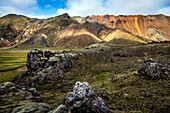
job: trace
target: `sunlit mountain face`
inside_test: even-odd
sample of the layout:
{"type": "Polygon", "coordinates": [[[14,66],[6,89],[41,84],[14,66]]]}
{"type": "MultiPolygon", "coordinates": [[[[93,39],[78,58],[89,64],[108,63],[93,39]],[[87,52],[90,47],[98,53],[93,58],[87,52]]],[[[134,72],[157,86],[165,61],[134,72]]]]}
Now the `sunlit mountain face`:
{"type": "Polygon", "coordinates": [[[54,17],[46,19],[41,19],[31,18],[21,15],[10,14],[0,18],[0,24],[1,22],[0,29],[1,29],[0,34],[1,37],[0,42],[1,47],[12,48],[16,47],[20,48],[39,47],[58,47],[62,48],[69,47],[77,48],[84,47],[88,46],[88,45],[102,42],[115,43],[146,43],[154,41],[160,42],[165,41],[170,41],[170,32],[169,34],[170,25],[169,27],[170,18],[169,16],[161,15],[150,15],[146,16],[140,15],[131,16],[121,15],[119,16],[109,15],[85,17],[71,17],[66,13],[59,16],[54,17]]]}

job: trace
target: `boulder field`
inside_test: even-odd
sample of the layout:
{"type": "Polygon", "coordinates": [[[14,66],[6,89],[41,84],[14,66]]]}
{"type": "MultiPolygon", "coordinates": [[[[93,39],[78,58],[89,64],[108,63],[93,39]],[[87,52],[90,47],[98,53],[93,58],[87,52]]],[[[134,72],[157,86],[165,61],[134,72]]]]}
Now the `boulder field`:
{"type": "Polygon", "coordinates": [[[7,82],[0,84],[0,109],[1,107],[0,112],[5,113],[3,112],[21,113],[25,112],[30,113],[75,113],[89,113],[87,112],[94,113],[110,113],[109,109],[106,104],[104,100],[100,97],[95,94],[90,85],[86,82],[81,82],[77,81],[73,88],[73,92],[70,92],[66,94],[63,100],[63,104],[59,105],[56,109],[53,110],[48,104],[42,103],[42,100],[40,96],[39,97],[40,93],[36,90],[36,88],[25,89],[20,86],[10,82],[7,82]]]}

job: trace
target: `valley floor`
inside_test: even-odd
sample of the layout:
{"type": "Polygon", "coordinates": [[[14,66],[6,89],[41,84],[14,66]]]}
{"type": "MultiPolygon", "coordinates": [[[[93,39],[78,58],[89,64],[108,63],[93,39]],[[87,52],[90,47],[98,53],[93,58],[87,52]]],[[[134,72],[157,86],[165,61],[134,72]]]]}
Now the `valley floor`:
{"type": "MultiPolygon", "coordinates": [[[[150,58],[157,59],[163,63],[169,64],[170,59],[170,43],[162,43],[160,44],[138,45],[112,45],[110,49],[103,49],[103,50],[95,48],[94,49],[78,50],[73,50],[76,52],[80,52],[83,54],[78,60],[74,60],[74,67],[68,70],[64,73],[64,77],[46,84],[42,85],[38,85],[34,86],[39,90],[44,103],[48,104],[55,108],[59,105],[62,104],[64,96],[69,92],[72,91],[73,85],[78,81],[87,81],[91,85],[94,92],[104,99],[112,112],[143,112],[147,113],[156,112],[160,113],[163,112],[168,112],[170,109],[170,102],[169,89],[170,84],[169,77],[162,79],[156,80],[147,78],[143,76],[139,76],[138,72],[144,60],[150,58]]],[[[26,60],[26,55],[28,50],[21,51],[16,54],[16,50],[14,54],[13,50],[9,52],[5,51],[0,53],[0,61],[1,71],[14,69],[17,67],[10,67],[6,65],[10,65],[19,66],[23,67],[23,63],[25,66],[26,60]],[[8,61],[10,57],[11,61],[12,62],[8,61]],[[19,61],[15,58],[18,57],[19,61]]],[[[0,82],[11,81],[16,75],[21,73],[21,69],[15,74],[9,74],[6,80],[6,76],[0,76],[0,82]]],[[[22,86],[24,86],[24,83],[18,83],[22,86]]]]}

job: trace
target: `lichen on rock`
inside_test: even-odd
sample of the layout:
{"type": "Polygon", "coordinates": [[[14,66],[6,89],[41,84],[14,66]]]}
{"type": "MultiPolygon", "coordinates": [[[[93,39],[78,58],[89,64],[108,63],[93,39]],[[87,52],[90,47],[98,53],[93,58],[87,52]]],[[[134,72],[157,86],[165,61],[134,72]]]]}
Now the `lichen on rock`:
{"type": "Polygon", "coordinates": [[[22,88],[22,87],[11,82],[4,82],[6,83],[1,83],[0,86],[0,112],[10,111],[11,109],[21,105],[25,104],[24,102],[30,103],[35,102],[41,102],[42,100],[41,96],[40,98],[40,93],[35,89],[37,88],[31,88],[27,90],[28,89],[22,88]]]}
{"type": "Polygon", "coordinates": [[[64,104],[71,113],[73,112],[74,113],[108,113],[110,112],[109,109],[106,104],[104,100],[100,97],[95,94],[90,85],[86,82],[79,82],[79,81],[74,85],[73,92],[70,92],[65,95],[64,100],[64,104]]]}
{"type": "Polygon", "coordinates": [[[49,80],[55,80],[59,78],[63,77],[63,74],[67,69],[72,67],[73,65],[73,60],[71,59],[77,59],[79,55],[75,53],[66,53],[54,52],[47,50],[43,53],[43,51],[39,49],[34,49],[30,51],[27,56],[27,62],[26,67],[27,65],[27,71],[24,72],[13,80],[13,82],[21,82],[25,81],[25,85],[26,84],[30,86],[33,86],[37,84],[39,84],[37,85],[43,84],[44,81],[48,79],[49,80]]]}
{"type": "Polygon", "coordinates": [[[168,77],[170,74],[170,66],[167,64],[163,64],[157,59],[146,59],[142,65],[140,69],[139,71],[138,69],[138,74],[141,75],[143,75],[150,78],[154,79],[158,79],[168,77]]]}

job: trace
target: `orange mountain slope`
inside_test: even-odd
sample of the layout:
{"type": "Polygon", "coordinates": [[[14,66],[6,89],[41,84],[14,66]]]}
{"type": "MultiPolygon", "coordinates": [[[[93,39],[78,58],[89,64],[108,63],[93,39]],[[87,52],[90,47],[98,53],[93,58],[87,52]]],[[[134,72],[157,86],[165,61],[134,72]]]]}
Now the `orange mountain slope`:
{"type": "Polygon", "coordinates": [[[145,16],[141,15],[129,16],[120,16],[108,15],[104,15],[102,16],[92,16],[91,18],[97,22],[105,25],[110,28],[120,28],[125,29],[133,33],[134,34],[145,37],[147,37],[147,32],[149,28],[154,28],[167,35],[170,36],[170,31],[169,33],[170,27],[170,18],[169,16],[161,15],[151,15],[145,16]]]}
{"type": "Polygon", "coordinates": [[[109,15],[85,17],[71,17],[67,14],[63,14],[52,18],[45,19],[41,19],[31,18],[20,15],[11,14],[0,18],[0,47],[10,48],[19,47],[25,48],[32,47],[63,47],[61,48],[69,47],[76,48],[88,46],[88,45],[101,42],[101,41],[105,41],[111,43],[147,43],[153,41],[170,41],[170,17],[163,15],[151,15],[145,16],[141,15],[127,16],[120,15],[120,16],[109,15]]]}

